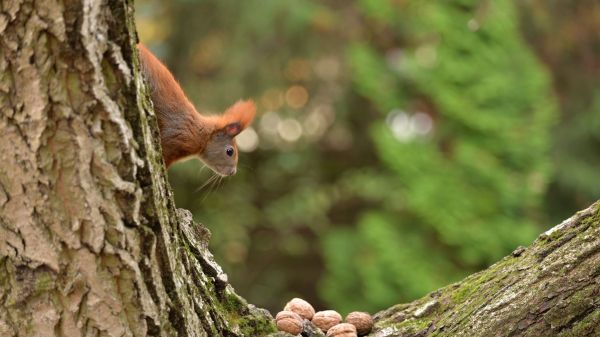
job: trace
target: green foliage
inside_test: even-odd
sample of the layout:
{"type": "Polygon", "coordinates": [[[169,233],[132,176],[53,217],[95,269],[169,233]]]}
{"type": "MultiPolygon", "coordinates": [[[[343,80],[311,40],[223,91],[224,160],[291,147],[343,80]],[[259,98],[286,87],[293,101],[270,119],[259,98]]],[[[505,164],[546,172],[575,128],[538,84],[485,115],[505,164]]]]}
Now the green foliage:
{"type": "Polygon", "coordinates": [[[595,164],[599,162],[597,151],[600,99],[586,105],[570,127],[552,131],[557,119],[557,104],[551,88],[552,78],[525,41],[519,18],[525,9],[506,2],[455,0],[445,2],[368,0],[354,2],[320,1],[297,2],[213,0],[164,3],[148,0],[138,2],[142,40],[164,58],[200,111],[220,111],[242,96],[256,99],[260,112],[253,126],[259,140],[257,149],[240,155],[239,173],[235,177],[202,187],[211,174],[195,160],[175,165],[169,174],[178,206],[192,210],[197,221],[207,224],[213,233],[211,248],[238,290],[250,302],[276,311],[292,296],[305,297],[319,309],[375,311],[395,303],[410,300],[491,264],[520,245],[528,244],[548,223],[548,188],[557,181],[580,194],[586,202],[600,194],[595,164]],[[553,159],[550,151],[565,147],[577,147],[553,159]],[[587,156],[586,165],[580,165],[579,156],[587,156]]]}
{"type": "Polygon", "coordinates": [[[366,213],[359,221],[356,230],[336,229],[327,234],[323,240],[324,254],[327,258],[326,268],[332,273],[322,281],[321,295],[336,304],[336,308],[347,312],[357,308],[374,311],[390,305],[400,294],[423,294],[443,285],[448,277],[452,278],[454,271],[450,261],[442,255],[430,254],[430,236],[411,222],[396,219],[393,215],[380,212],[366,213]]]}
{"type": "Polygon", "coordinates": [[[412,29],[397,32],[396,40],[412,40],[402,51],[400,63],[395,70],[386,52],[365,43],[351,48],[349,54],[356,91],[370,101],[383,115],[395,107],[408,110],[404,115],[413,115],[419,111],[413,106],[426,106],[435,123],[433,134],[421,137],[409,134],[399,140],[384,122],[373,123],[372,134],[380,160],[387,169],[388,180],[399,181],[401,210],[389,212],[384,207],[359,221],[357,231],[331,230],[323,242],[326,260],[331,260],[321,293],[326,298],[348,310],[366,303],[372,304],[374,309],[392,305],[400,295],[406,299],[415,297],[489,264],[520,244],[528,244],[539,230],[532,215],[538,210],[549,172],[550,128],[555,117],[555,106],[549,99],[549,79],[519,36],[516,14],[509,3],[496,3],[485,12],[485,19],[474,32],[467,25],[474,11],[462,9],[457,1],[405,7],[399,20],[412,29]],[[343,293],[353,293],[353,299],[344,298],[343,293]]]}

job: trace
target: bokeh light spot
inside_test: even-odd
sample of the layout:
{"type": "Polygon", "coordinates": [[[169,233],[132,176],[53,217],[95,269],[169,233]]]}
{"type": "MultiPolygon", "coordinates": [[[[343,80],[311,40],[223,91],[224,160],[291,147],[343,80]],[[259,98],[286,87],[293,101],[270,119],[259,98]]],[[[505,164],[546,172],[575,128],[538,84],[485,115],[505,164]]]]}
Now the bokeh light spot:
{"type": "Polygon", "coordinates": [[[236,137],[237,144],[240,151],[245,152],[250,152],[255,151],[259,144],[259,138],[257,133],[252,127],[248,127],[236,137]]]}
{"type": "Polygon", "coordinates": [[[288,105],[293,108],[301,108],[307,103],[309,96],[307,91],[304,87],[299,85],[296,85],[291,87],[286,91],[285,98],[288,105]]]}
{"type": "Polygon", "coordinates": [[[430,133],[433,127],[433,121],[431,117],[427,114],[422,112],[418,112],[412,116],[411,121],[414,130],[417,134],[424,135],[430,133]]]}
{"type": "Polygon", "coordinates": [[[281,120],[279,116],[276,112],[271,111],[266,113],[261,117],[259,125],[260,125],[261,132],[268,134],[274,134],[277,132],[277,128],[281,120]]]}
{"type": "Polygon", "coordinates": [[[478,30],[479,30],[480,26],[478,21],[475,19],[473,18],[468,21],[467,25],[469,29],[470,30],[474,32],[478,30]]]}
{"type": "Polygon", "coordinates": [[[316,111],[312,111],[304,121],[303,126],[304,124],[305,131],[308,136],[313,139],[317,139],[321,137],[327,128],[327,122],[324,116],[316,111]]]}
{"type": "Polygon", "coordinates": [[[433,128],[433,120],[429,115],[423,112],[418,112],[414,114],[410,114],[402,110],[394,109],[387,116],[386,121],[395,138],[403,142],[408,141],[417,136],[424,136],[430,133],[433,128]]]}
{"type": "Polygon", "coordinates": [[[301,125],[296,119],[292,118],[287,118],[279,123],[277,129],[280,137],[284,140],[290,142],[294,142],[298,140],[302,135],[303,130],[301,125]]]}

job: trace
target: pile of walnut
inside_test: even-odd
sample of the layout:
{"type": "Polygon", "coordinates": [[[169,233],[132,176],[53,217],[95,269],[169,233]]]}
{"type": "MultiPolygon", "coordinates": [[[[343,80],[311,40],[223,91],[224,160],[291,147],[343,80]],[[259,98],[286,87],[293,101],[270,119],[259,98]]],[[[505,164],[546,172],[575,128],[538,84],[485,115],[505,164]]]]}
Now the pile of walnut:
{"type": "Polygon", "coordinates": [[[347,323],[342,323],[342,316],[334,310],[328,310],[316,312],[311,304],[299,298],[294,298],[286,304],[283,311],[279,312],[276,316],[276,323],[279,330],[295,335],[302,333],[304,324],[303,319],[309,320],[317,327],[325,333],[327,337],[354,337],[366,335],[373,329],[373,319],[368,313],[362,312],[353,312],[347,315],[345,322],[347,323]]]}

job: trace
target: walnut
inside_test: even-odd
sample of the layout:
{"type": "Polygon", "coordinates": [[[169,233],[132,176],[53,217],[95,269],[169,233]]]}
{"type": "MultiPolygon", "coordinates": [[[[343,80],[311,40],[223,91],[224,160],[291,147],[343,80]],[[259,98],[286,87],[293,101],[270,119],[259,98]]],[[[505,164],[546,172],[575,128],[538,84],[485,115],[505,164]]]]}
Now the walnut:
{"type": "Polygon", "coordinates": [[[357,331],[355,326],[349,323],[341,323],[334,326],[329,329],[326,335],[328,337],[357,337],[357,331]]]}
{"type": "Polygon", "coordinates": [[[290,311],[281,311],[275,316],[276,323],[278,330],[286,332],[295,335],[297,335],[301,333],[303,329],[303,318],[299,315],[294,312],[290,311]]]}
{"type": "Polygon", "coordinates": [[[357,330],[358,335],[365,335],[369,333],[372,329],[374,323],[371,315],[365,312],[350,312],[346,318],[346,322],[351,324],[355,326],[357,330]]]}
{"type": "Polygon", "coordinates": [[[327,310],[323,311],[320,311],[314,314],[312,319],[312,323],[319,328],[324,332],[326,332],[333,326],[338,324],[342,322],[342,316],[337,312],[333,310],[327,310]]]}
{"type": "Polygon", "coordinates": [[[296,313],[302,317],[306,319],[311,320],[315,313],[315,311],[311,304],[304,300],[299,298],[294,298],[288,302],[284,308],[284,311],[291,311],[296,313]]]}

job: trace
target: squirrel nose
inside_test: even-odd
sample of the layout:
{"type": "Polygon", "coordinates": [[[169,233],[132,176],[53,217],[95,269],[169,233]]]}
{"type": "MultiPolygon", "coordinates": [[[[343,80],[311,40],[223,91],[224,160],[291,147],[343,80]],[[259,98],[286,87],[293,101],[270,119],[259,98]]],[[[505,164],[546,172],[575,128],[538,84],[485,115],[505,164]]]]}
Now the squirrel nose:
{"type": "Polygon", "coordinates": [[[229,170],[229,174],[227,174],[231,176],[234,175],[236,172],[236,167],[234,167],[229,170]]]}

